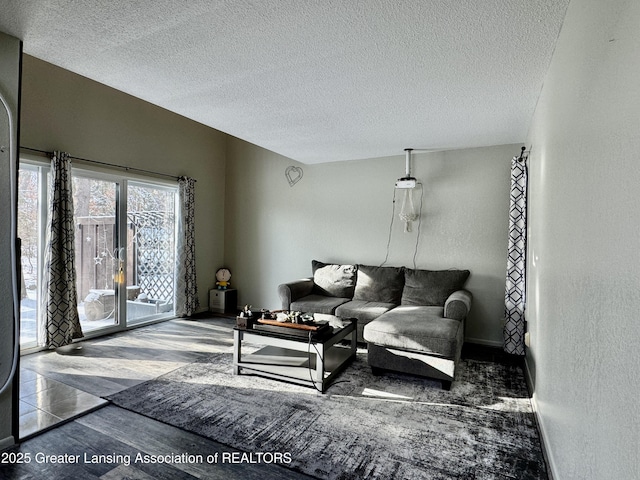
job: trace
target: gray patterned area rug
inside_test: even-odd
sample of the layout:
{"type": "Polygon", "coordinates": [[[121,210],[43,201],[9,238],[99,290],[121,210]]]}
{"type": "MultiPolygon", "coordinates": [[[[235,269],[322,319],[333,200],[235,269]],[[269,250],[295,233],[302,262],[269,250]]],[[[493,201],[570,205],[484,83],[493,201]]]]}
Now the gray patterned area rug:
{"type": "Polygon", "coordinates": [[[309,388],[251,375],[233,376],[231,354],[217,354],[116,394],[108,398],[116,405],[203,436],[245,452],[289,452],[292,459],[289,468],[323,479],[547,479],[537,430],[522,371],[520,367],[472,360],[462,361],[456,379],[450,391],[441,391],[439,382],[398,374],[372,375],[366,360],[366,351],[359,351],[356,359],[323,395],[309,388]]]}

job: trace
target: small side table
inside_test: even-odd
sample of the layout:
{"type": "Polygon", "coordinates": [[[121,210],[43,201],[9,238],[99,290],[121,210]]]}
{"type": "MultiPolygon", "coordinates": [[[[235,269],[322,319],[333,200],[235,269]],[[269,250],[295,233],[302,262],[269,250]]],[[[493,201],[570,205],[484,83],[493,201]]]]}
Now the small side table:
{"type": "Polygon", "coordinates": [[[237,310],[237,289],[231,289],[222,290],[218,289],[211,289],[209,292],[209,311],[217,313],[235,314],[237,310]]]}

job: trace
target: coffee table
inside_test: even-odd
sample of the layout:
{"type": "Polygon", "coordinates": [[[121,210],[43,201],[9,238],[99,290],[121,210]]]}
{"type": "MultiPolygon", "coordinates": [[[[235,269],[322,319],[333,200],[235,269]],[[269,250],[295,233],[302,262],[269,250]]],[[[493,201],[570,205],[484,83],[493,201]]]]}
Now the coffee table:
{"type": "Polygon", "coordinates": [[[328,321],[330,326],[326,331],[315,334],[292,333],[290,329],[283,327],[273,327],[263,328],[259,325],[252,325],[244,329],[234,328],[233,372],[237,375],[244,373],[254,374],[315,388],[324,393],[331,383],[356,355],[357,319],[343,319],[330,315],[314,314],[316,321],[328,321]],[[244,344],[255,344],[263,347],[253,353],[243,353],[244,344]]]}

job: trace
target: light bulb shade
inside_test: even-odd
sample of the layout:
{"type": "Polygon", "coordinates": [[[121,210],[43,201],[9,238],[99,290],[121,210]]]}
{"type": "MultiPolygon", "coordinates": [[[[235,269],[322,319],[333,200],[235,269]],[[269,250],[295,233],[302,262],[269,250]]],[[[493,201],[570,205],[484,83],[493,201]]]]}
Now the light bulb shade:
{"type": "Polygon", "coordinates": [[[402,189],[403,195],[400,213],[399,214],[400,219],[405,223],[404,232],[407,233],[412,231],[412,222],[418,219],[418,215],[416,212],[413,199],[413,188],[402,189]]]}

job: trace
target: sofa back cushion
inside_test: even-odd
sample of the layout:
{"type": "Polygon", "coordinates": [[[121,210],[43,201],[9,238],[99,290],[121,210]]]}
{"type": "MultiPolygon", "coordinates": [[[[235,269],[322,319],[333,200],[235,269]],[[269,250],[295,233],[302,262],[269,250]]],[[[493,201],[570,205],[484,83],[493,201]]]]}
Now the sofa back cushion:
{"type": "Polygon", "coordinates": [[[353,265],[326,264],[313,259],[312,266],[314,285],[314,293],[328,296],[346,298],[353,298],[356,280],[356,267],[353,265]]]}
{"type": "Polygon", "coordinates": [[[399,305],[401,300],[404,283],[404,267],[380,267],[361,265],[357,265],[357,277],[355,289],[354,300],[388,303],[399,305]]]}
{"type": "Polygon", "coordinates": [[[404,289],[402,295],[402,305],[439,306],[444,306],[445,302],[450,294],[458,290],[462,289],[470,273],[469,270],[447,270],[437,271],[405,269],[404,273],[405,277],[404,289]]]}

